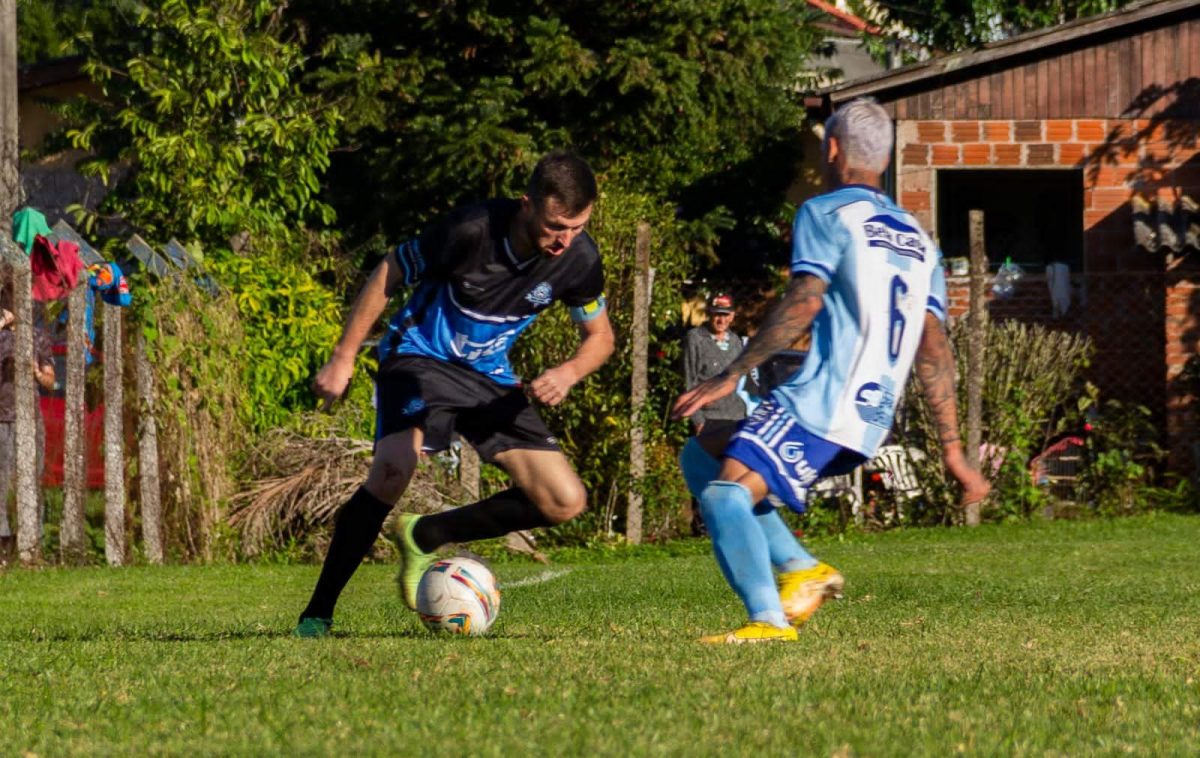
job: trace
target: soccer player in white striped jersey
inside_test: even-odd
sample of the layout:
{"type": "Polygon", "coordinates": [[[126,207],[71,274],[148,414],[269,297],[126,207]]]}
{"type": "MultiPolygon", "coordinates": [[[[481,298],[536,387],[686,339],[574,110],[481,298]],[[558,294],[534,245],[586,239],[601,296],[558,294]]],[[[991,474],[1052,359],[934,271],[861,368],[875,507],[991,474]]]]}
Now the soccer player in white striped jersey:
{"type": "Polygon", "coordinates": [[[770,527],[775,520],[762,518],[767,494],[802,513],[807,489],[819,478],[846,473],[870,458],[886,438],[910,371],[915,368],[934,418],[946,468],[961,483],[963,504],[978,502],[988,495],[990,484],[966,460],[958,432],[953,357],[945,331],[946,293],[939,251],[915,218],[880,191],[892,147],[892,122],[884,109],[872,100],[857,99],[841,107],[826,123],[822,160],[829,191],[804,203],[795,216],[790,286],[736,360],[724,372],[680,396],[673,409],[674,418],[684,418],[734,390],[741,377],[812,327],[812,346],[803,367],[769,396],[739,427],[724,452],[718,476],[701,492],[701,511],[713,541],[715,555],[725,577],[747,608],[750,622],[731,632],[703,638],[703,642],[730,643],[796,640],[798,627],[829,597],[841,592],[843,580],[839,572],[812,557],[790,536],[770,527]],[[777,587],[771,563],[782,568],[777,587]]]}

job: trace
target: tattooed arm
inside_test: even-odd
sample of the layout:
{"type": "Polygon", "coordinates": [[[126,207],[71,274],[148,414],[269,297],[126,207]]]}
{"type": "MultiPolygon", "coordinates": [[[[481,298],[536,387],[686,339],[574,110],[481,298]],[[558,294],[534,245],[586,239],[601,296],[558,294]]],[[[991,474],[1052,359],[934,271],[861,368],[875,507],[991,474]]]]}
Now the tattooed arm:
{"type": "Polygon", "coordinates": [[[720,374],[698,385],[678,398],[672,410],[672,417],[676,419],[687,417],[709,404],[727,395],[735,389],[740,378],[771,356],[791,346],[809,327],[821,308],[826,285],[821,279],[810,275],[800,275],[793,279],[782,299],[770,312],[757,332],[734,361],[720,374]]]}
{"type": "Polygon", "coordinates": [[[915,360],[914,370],[922,386],[923,394],[932,414],[936,431],[943,450],[943,461],[948,471],[959,481],[963,488],[962,504],[973,503],[985,498],[991,487],[981,474],[966,461],[958,426],[955,381],[955,361],[950,344],[941,321],[931,314],[926,312],[924,327],[915,360]]]}

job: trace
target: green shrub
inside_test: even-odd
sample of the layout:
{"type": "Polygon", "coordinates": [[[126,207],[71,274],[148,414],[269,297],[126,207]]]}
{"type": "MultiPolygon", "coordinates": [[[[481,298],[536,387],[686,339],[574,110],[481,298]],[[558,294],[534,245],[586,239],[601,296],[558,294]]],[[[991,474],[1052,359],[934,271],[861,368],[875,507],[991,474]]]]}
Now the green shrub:
{"type": "MultiPolygon", "coordinates": [[[[1041,493],[1032,485],[1028,466],[1030,458],[1039,452],[1055,429],[1065,404],[1073,399],[1083,369],[1087,366],[1093,349],[1087,337],[1011,321],[988,321],[984,333],[985,354],[982,395],[982,442],[981,469],[992,480],[994,491],[992,502],[998,514],[1028,516],[1042,504],[1041,493]]],[[[941,448],[918,381],[914,376],[909,382],[895,436],[902,442],[924,453],[924,457],[912,460],[926,493],[921,519],[926,522],[947,523],[959,520],[957,485],[947,475],[941,463],[941,448]]],[[[964,318],[949,330],[957,361],[958,410],[962,437],[966,438],[967,327],[964,318]]]]}

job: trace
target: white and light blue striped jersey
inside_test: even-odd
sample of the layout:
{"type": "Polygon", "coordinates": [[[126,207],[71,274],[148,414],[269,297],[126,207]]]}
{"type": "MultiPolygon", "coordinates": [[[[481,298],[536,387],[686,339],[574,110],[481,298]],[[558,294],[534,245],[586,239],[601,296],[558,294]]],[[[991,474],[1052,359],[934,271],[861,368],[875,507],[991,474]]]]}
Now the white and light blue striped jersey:
{"type": "Polygon", "coordinates": [[[864,185],[848,185],[805,202],[794,217],[792,275],[814,275],[828,284],[822,309],[813,322],[811,349],[801,370],[772,394],[810,433],[871,457],[888,434],[918,347],[927,310],[944,322],[946,311],[946,291],[940,251],[914,217],[881,192],[864,185]]]}

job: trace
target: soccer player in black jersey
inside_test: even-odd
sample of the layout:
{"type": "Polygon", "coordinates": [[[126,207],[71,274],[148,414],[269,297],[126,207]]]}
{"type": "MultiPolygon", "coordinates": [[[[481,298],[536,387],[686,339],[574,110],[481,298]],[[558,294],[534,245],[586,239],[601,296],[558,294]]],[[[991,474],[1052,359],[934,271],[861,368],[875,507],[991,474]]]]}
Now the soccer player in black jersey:
{"type": "Polygon", "coordinates": [[[556,151],[538,161],[523,198],[493,200],[456,211],[415,239],[399,244],[377,267],[358,296],[333,355],[314,379],[314,390],[329,404],[344,393],[352,374],[355,355],[393,293],[402,286],[414,287],[405,307],[393,318],[379,347],[377,442],[368,480],[340,510],[320,578],[294,634],[315,637],[328,635],[337,598],[379,534],[386,516],[405,491],[421,454],[447,448],[455,431],[510,476],[514,486],[479,502],[429,516],[399,515],[395,538],[402,555],[400,583],[404,602],[412,609],[419,580],[439,546],[501,536],[510,532],[559,524],[580,514],[586,507],[587,491],[529,399],[552,406],[562,402],[573,385],[601,366],[613,351],[613,336],[605,305],[603,269],[597,247],[585,231],[596,196],[596,181],[586,162],[571,153],[556,151]],[[581,330],[582,339],[573,357],[523,385],[513,372],[507,353],[519,334],[554,301],[562,301],[581,330]]]}

